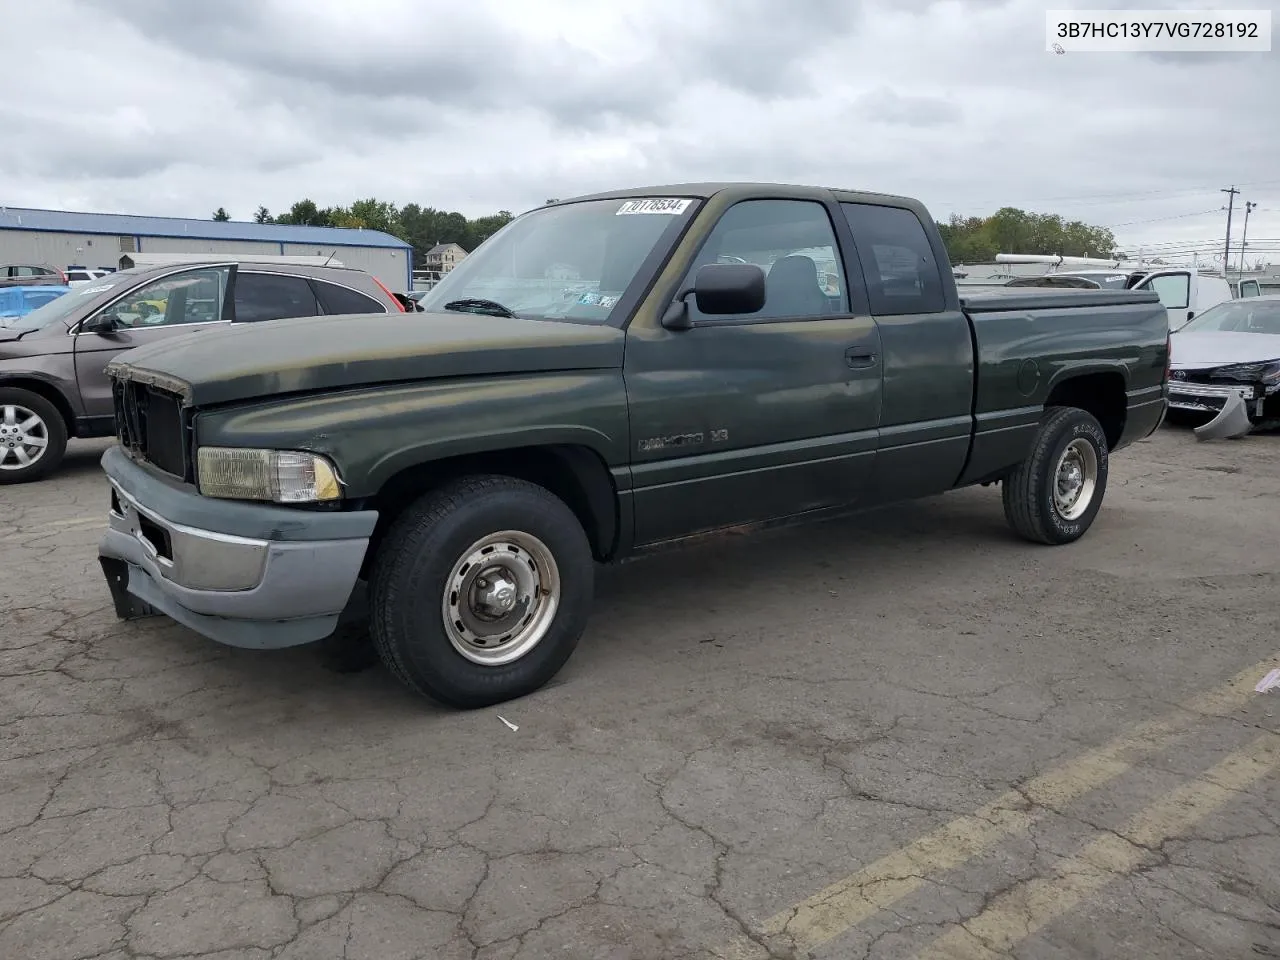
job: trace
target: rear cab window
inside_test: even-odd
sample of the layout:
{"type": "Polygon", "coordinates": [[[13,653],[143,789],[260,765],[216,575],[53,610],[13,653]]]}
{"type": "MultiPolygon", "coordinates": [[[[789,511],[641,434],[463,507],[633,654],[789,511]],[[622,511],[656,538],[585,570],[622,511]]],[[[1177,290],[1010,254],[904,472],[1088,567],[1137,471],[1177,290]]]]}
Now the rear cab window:
{"type": "Polygon", "coordinates": [[[915,213],[908,209],[867,203],[841,202],[841,207],[852,231],[865,278],[872,315],[901,315],[939,313],[945,309],[945,297],[941,274],[926,231],[915,213]]]}

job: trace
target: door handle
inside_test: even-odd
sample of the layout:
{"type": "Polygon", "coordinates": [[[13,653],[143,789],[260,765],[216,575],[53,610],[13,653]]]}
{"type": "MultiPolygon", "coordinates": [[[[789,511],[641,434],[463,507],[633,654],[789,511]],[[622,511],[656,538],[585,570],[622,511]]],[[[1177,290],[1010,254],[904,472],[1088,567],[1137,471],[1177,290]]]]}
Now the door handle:
{"type": "Polygon", "coordinates": [[[867,346],[854,345],[846,349],[844,355],[847,365],[852,368],[862,368],[872,366],[876,363],[876,354],[867,346]]]}

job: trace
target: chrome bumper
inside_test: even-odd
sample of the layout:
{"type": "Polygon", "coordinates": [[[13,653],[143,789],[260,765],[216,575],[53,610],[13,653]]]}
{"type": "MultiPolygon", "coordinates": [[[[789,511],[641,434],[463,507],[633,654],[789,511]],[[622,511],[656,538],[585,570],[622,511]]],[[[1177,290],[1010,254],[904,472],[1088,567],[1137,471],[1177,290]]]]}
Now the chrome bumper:
{"type": "Polygon", "coordinates": [[[318,640],[332,633],[356,585],[377,514],[367,511],[353,529],[353,514],[314,514],[275,506],[214,501],[160,480],[120,455],[104,462],[112,487],[107,529],[99,545],[99,557],[120,618],[162,613],[215,641],[238,647],[280,648],[318,640]],[[212,521],[223,510],[236,533],[220,531],[212,521]],[[183,513],[199,517],[205,523],[194,526],[183,513]],[[325,536],[328,530],[364,535],[325,536]]]}
{"type": "Polygon", "coordinates": [[[1238,395],[1255,415],[1261,415],[1264,398],[1253,384],[1228,385],[1193,383],[1184,381],[1170,380],[1169,385],[1169,407],[1175,409],[1218,414],[1222,410],[1229,396],[1238,395]]]}

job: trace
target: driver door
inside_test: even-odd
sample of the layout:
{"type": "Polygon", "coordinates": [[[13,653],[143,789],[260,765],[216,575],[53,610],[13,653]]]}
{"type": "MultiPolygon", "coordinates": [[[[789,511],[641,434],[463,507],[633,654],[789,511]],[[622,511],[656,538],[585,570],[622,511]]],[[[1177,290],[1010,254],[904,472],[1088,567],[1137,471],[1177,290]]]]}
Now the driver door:
{"type": "Polygon", "coordinates": [[[130,349],[223,323],[228,288],[234,269],[231,265],[182,270],[133,288],[101,308],[84,321],[75,335],[75,370],[86,419],[91,432],[98,435],[110,435],[113,431],[114,415],[110,379],[105,372],[106,365],[117,355],[130,349]],[[83,326],[104,315],[114,317],[113,330],[102,333],[85,331],[83,326]]]}

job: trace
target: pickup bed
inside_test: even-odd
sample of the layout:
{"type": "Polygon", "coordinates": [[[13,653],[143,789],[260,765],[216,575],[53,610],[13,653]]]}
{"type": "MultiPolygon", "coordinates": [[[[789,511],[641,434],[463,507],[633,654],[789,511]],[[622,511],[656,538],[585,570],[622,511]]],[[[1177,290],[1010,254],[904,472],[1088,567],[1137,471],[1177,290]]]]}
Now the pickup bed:
{"type": "Polygon", "coordinates": [[[372,646],[395,674],[417,692],[462,708],[494,703],[537,690],[563,667],[588,623],[596,562],[612,562],[720,530],[813,520],[976,484],[998,484],[1011,529],[1035,544],[1067,544],[1086,534],[1103,503],[1111,454],[1156,431],[1166,411],[1169,349],[1166,311],[1153,292],[1012,289],[959,297],[934,221],[918,201],[894,196],[771,184],[689,184],[595,195],[548,205],[519,216],[476,250],[422,299],[423,313],[284,320],[133,349],[110,364],[121,441],[101,461],[112,485],[109,525],[98,551],[120,617],[164,614],[223,644],[269,648],[327,640],[359,597],[366,598],[372,646]]]}

